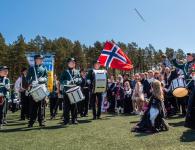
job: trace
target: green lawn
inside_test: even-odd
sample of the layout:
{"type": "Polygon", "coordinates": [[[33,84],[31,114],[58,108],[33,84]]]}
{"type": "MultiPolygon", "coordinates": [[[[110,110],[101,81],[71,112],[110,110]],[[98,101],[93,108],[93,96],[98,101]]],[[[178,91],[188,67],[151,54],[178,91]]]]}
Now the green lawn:
{"type": "Polygon", "coordinates": [[[139,120],[139,116],[114,116],[107,114],[102,114],[102,120],[93,121],[91,115],[87,118],[79,118],[80,124],[78,125],[69,125],[65,127],[60,125],[60,121],[59,117],[55,120],[47,120],[47,127],[40,129],[37,122],[32,129],[27,128],[27,125],[25,121],[18,121],[18,113],[12,114],[10,113],[8,116],[8,125],[4,127],[4,130],[0,131],[0,150],[38,150],[36,149],[45,150],[101,150],[107,149],[112,150],[128,150],[132,149],[135,150],[148,149],[163,150],[168,149],[172,150],[173,149],[195,149],[195,131],[189,130],[183,127],[184,119],[176,117],[168,120],[171,126],[170,131],[166,132],[162,132],[157,134],[149,134],[131,133],[130,128],[134,126],[137,121],[139,120]]]}

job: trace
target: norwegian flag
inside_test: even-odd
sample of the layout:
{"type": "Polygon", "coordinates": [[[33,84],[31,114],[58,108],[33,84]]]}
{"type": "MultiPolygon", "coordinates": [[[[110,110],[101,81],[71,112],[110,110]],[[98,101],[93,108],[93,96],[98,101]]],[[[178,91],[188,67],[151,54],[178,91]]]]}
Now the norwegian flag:
{"type": "Polygon", "coordinates": [[[99,60],[101,66],[103,66],[107,68],[112,68],[122,70],[128,71],[132,69],[133,67],[132,63],[131,61],[123,51],[115,44],[111,42],[107,41],[105,44],[104,48],[101,53],[98,59],[98,62],[99,60]]]}

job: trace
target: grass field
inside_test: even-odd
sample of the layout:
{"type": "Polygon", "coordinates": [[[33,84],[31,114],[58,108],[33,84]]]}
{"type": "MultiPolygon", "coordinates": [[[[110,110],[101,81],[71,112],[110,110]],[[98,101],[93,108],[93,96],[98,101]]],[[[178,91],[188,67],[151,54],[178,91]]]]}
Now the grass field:
{"type": "Polygon", "coordinates": [[[163,150],[169,149],[172,150],[176,149],[178,150],[195,149],[195,131],[190,130],[183,127],[184,120],[183,118],[175,117],[168,119],[170,126],[170,131],[156,134],[130,133],[130,128],[134,126],[140,118],[137,116],[113,116],[109,114],[102,114],[102,120],[93,121],[91,115],[87,118],[79,118],[80,125],[75,125],[61,126],[59,117],[54,120],[47,120],[47,127],[40,129],[37,122],[32,129],[27,128],[27,121],[18,121],[18,113],[11,114],[11,112],[8,116],[8,125],[4,127],[4,130],[0,131],[0,150],[132,150],[139,150],[143,149],[158,150],[162,149],[163,150]]]}

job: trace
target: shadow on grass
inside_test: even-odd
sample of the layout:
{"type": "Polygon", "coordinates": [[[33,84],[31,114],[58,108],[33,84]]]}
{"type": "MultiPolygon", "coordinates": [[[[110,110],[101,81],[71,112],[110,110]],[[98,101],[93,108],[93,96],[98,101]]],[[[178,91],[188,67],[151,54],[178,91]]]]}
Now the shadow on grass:
{"type": "Polygon", "coordinates": [[[128,123],[137,123],[141,121],[139,121],[131,121],[128,123]]]}
{"type": "Polygon", "coordinates": [[[118,116],[115,114],[108,114],[110,115],[105,115],[105,117],[110,118],[118,116]]]}
{"type": "Polygon", "coordinates": [[[141,132],[136,132],[135,138],[136,137],[140,137],[153,135],[155,133],[151,133],[141,132]]]}
{"type": "Polygon", "coordinates": [[[185,121],[181,121],[179,122],[173,123],[169,123],[170,126],[175,127],[184,126],[185,121]]]}
{"type": "MultiPolygon", "coordinates": [[[[99,119],[94,120],[93,118],[87,120],[90,121],[88,122],[97,121],[106,120],[110,120],[112,118],[108,117],[102,117],[99,119]]],[[[83,121],[87,121],[85,120],[83,120],[83,121]]],[[[80,124],[80,119],[79,122],[80,124]]],[[[81,121],[82,121],[82,120],[81,120],[81,121]]]]}
{"type": "Polygon", "coordinates": [[[25,122],[17,122],[15,123],[9,123],[5,126],[15,126],[28,124],[25,122]]]}
{"type": "Polygon", "coordinates": [[[176,119],[180,119],[185,117],[181,115],[174,115],[172,116],[167,117],[168,120],[176,119]]]}
{"type": "Polygon", "coordinates": [[[188,130],[182,133],[184,134],[180,137],[180,141],[183,142],[194,142],[195,140],[195,130],[188,130]]]}
{"type": "Polygon", "coordinates": [[[2,133],[6,133],[13,132],[11,133],[16,132],[31,131],[40,130],[48,130],[52,129],[50,130],[55,129],[59,129],[68,127],[60,124],[53,126],[39,127],[34,127],[30,128],[26,127],[22,127],[9,129],[4,129],[0,130],[0,134],[2,131],[2,133]]]}
{"type": "Polygon", "coordinates": [[[17,119],[13,120],[14,119],[10,120],[7,120],[8,124],[13,123],[21,122],[23,121],[15,120],[17,119]]]}
{"type": "Polygon", "coordinates": [[[83,124],[92,122],[92,120],[88,120],[90,119],[86,120],[81,120],[77,121],[80,123],[78,124],[83,124]]]}

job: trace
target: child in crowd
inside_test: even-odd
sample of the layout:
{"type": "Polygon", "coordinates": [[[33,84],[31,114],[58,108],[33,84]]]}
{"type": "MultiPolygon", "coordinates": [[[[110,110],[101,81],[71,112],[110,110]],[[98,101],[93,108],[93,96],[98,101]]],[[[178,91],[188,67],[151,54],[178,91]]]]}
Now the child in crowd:
{"type": "Polygon", "coordinates": [[[130,131],[135,132],[158,132],[164,130],[166,130],[166,132],[169,128],[168,124],[165,120],[165,116],[164,99],[162,87],[161,82],[157,80],[155,80],[152,84],[152,96],[150,99],[149,103],[148,108],[141,119],[141,121],[130,131]]]}
{"type": "Polygon", "coordinates": [[[117,113],[120,114],[118,113],[123,113],[124,111],[124,89],[122,84],[118,79],[117,81],[115,89],[114,87],[114,92],[113,93],[115,96],[115,98],[117,106],[117,113]]]}
{"type": "Polygon", "coordinates": [[[124,84],[124,114],[129,114],[133,111],[132,102],[131,95],[132,97],[132,89],[131,89],[129,81],[125,81],[124,84]]]}
{"type": "Polygon", "coordinates": [[[138,114],[142,115],[143,113],[142,108],[144,99],[143,88],[143,87],[140,81],[139,80],[138,78],[136,81],[136,83],[133,93],[132,97],[133,107],[133,114],[138,114]]]}

